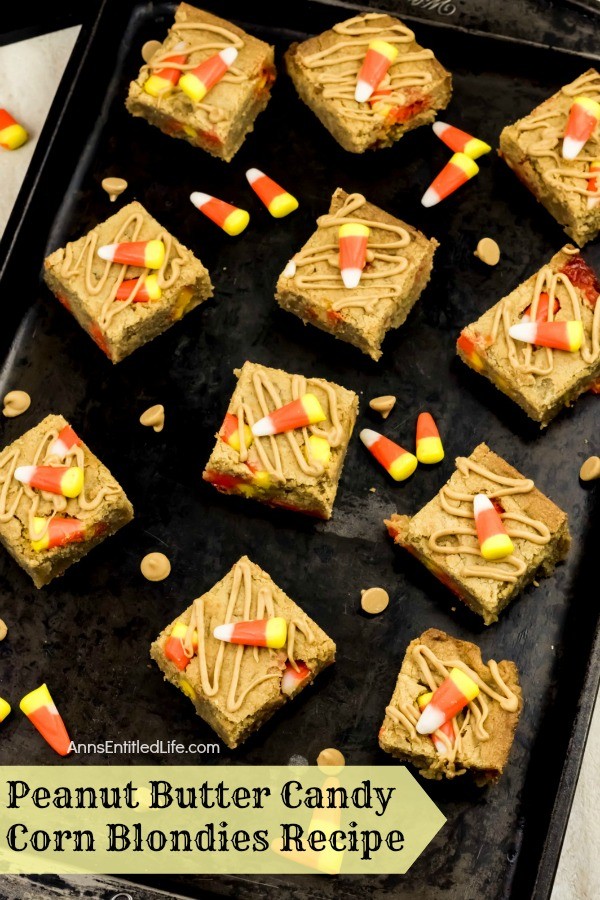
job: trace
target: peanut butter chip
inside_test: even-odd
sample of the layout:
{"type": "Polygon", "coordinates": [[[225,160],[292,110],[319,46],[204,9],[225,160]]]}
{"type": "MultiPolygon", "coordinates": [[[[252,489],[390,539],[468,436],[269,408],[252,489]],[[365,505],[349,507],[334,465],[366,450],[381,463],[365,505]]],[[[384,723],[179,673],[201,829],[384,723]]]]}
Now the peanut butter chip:
{"type": "Polygon", "coordinates": [[[590,456],[582,465],[580,471],[579,476],[582,481],[591,481],[600,478],[600,457],[596,456],[590,456]]]}
{"type": "Polygon", "coordinates": [[[167,556],[159,552],[153,552],[145,556],[141,561],[140,568],[143,575],[148,581],[160,581],[166,579],[170,573],[171,569],[171,565],[167,556]]]}
{"type": "Polygon", "coordinates": [[[164,405],[158,404],[147,409],[140,417],[139,421],[144,426],[153,428],[155,432],[161,432],[164,427],[164,418],[165,420],[164,405]]]}
{"type": "Polygon", "coordinates": [[[373,587],[362,592],[361,601],[362,609],[366,612],[373,615],[378,614],[385,610],[389,603],[389,595],[384,589],[377,587],[373,587]]]}
{"type": "Polygon", "coordinates": [[[345,766],[345,757],[340,751],[334,748],[326,748],[320,752],[317,758],[317,765],[320,767],[332,767],[341,768],[345,766]]]}
{"type": "Polygon", "coordinates": [[[497,243],[493,239],[485,237],[480,240],[474,253],[474,255],[487,265],[494,266],[499,262],[500,256],[500,249],[497,243]]]}
{"type": "Polygon", "coordinates": [[[384,419],[387,419],[395,404],[397,399],[394,395],[384,395],[372,399],[369,403],[370,408],[381,414],[384,419]]]}
{"type": "Polygon", "coordinates": [[[161,42],[157,40],[149,40],[142,46],[141,53],[143,59],[145,63],[149,63],[151,59],[154,55],[162,46],[161,42]]]}
{"type": "Polygon", "coordinates": [[[104,190],[108,193],[110,201],[113,202],[127,189],[128,185],[127,181],[118,177],[107,177],[102,180],[101,185],[104,190]]]}
{"type": "Polygon", "coordinates": [[[10,418],[16,417],[22,414],[29,408],[31,401],[29,394],[24,391],[14,390],[6,394],[3,401],[4,406],[3,411],[3,416],[10,418]]]}
{"type": "Polygon", "coordinates": [[[3,641],[6,637],[8,630],[6,623],[1,619],[0,620],[0,641],[3,641]]]}

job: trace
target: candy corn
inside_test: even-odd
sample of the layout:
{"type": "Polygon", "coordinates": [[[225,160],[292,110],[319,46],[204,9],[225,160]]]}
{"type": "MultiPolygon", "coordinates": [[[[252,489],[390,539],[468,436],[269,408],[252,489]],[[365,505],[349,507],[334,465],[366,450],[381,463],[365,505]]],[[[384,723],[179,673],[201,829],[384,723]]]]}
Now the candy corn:
{"type": "MultiPolygon", "coordinates": [[[[173,627],[164,647],[164,653],[167,658],[174,663],[177,668],[181,671],[185,670],[191,658],[186,655],[183,642],[188,630],[188,626],[182,621],[177,621],[173,627]]],[[[197,649],[197,632],[193,632],[192,643],[194,651],[197,649]]]]}
{"type": "Polygon", "coordinates": [[[47,452],[47,456],[56,456],[62,460],[76,446],[82,446],[82,441],[70,426],[66,425],[59,433],[57,437],[50,446],[47,452]]]}
{"type": "Polygon", "coordinates": [[[425,464],[434,464],[440,462],[444,457],[444,451],[437,427],[431,414],[425,412],[419,414],[417,421],[416,432],[416,457],[419,462],[425,464]]]}
{"type": "Polygon", "coordinates": [[[361,103],[367,102],[386,74],[389,68],[398,55],[398,48],[384,40],[376,39],[370,42],[363,62],[357,78],[355,93],[355,101],[361,103]]]}
{"type": "Polygon", "coordinates": [[[441,683],[424,709],[415,728],[419,734],[431,734],[441,728],[444,723],[449,721],[479,694],[479,687],[468,675],[458,668],[452,668],[448,677],[441,683]]]}
{"type": "MultiPolygon", "coordinates": [[[[598,191],[600,182],[600,157],[591,161],[589,165],[589,172],[599,173],[596,177],[588,178],[587,185],[588,190],[593,191],[598,191]]],[[[600,204],[600,196],[589,196],[587,202],[588,209],[592,209],[600,204]]]]}
{"type": "Polygon", "coordinates": [[[117,243],[101,246],[97,252],[100,258],[114,263],[153,269],[160,269],[163,264],[165,256],[165,246],[161,239],[145,241],[117,243]]]}
{"type": "Polygon", "coordinates": [[[179,81],[179,86],[183,92],[195,102],[201,102],[212,88],[225,74],[237,58],[238,52],[235,47],[229,46],[205,60],[192,70],[183,75],[179,81]]]}
{"type": "MultiPolygon", "coordinates": [[[[230,413],[227,413],[219,432],[219,437],[235,450],[239,452],[241,445],[240,438],[238,417],[230,413]]],[[[253,436],[250,427],[244,423],[244,438],[246,449],[250,446],[253,440],[253,436]]]]}
{"type": "Polygon", "coordinates": [[[298,668],[297,672],[288,660],[281,682],[281,690],[284,695],[289,696],[293,694],[304,681],[310,677],[311,671],[304,662],[300,661],[296,663],[298,668]]]}
{"type": "MultiPolygon", "coordinates": [[[[134,297],[133,302],[146,302],[160,299],[162,292],[158,282],[158,276],[155,274],[151,274],[143,278],[142,283],[136,292],[134,297]]],[[[139,280],[136,278],[123,281],[119,286],[116,295],[116,300],[124,301],[128,299],[138,284],[139,280]]]]}
{"type": "Polygon", "coordinates": [[[28,133],[10,114],[7,110],[0,108],[0,147],[10,150],[18,149],[21,146],[28,140],[28,133]]]}
{"type": "MultiPolygon", "coordinates": [[[[152,96],[158,97],[170,91],[177,85],[182,75],[181,69],[168,66],[151,74],[144,84],[144,91],[152,96]]],[[[187,53],[176,54],[165,57],[164,63],[170,62],[180,65],[185,63],[187,59],[187,53]]],[[[185,43],[181,42],[173,50],[181,50],[185,47],[185,43]]]]}
{"type": "Polygon", "coordinates": [[[49,520],[42,517],[33,517],[33,532],[42,536],[31,541],[32,549],[37,552],[68,544],[85,540],[85,526],[83,522],[76,518],[60,517],[56,516],[49,520]]]}
{"type": "Polygon", "coordinates": [[[418,462],[416,457],[386,437],[371,429],[363,429],[360,433],[360,439],[375,458],[396,481],[402,481],[408,478],[415,470],[418,462]]]}
{"type": "Polygon", "coordinates": [[[71,741],[61,717],[56,707],[46,684],[42,684],[41,686],[24,696],[20,702],[20,708],[45,740],[60,756],[68,755],[71,741]]]}
{"type": "Polygon", "coordinates": [[[370,231],[367,226],[356,223],[345,223],[339,227],[339,260],[341,275],[344,285],[348,289],[356,288],[359,284],[362,272],[366,262],[367,243],[370,231]]]}
{"type": "Polygon", "coordinates": [[[579,351],[583,341],[583,326],[581,320],[571,321],[549,321],[521,322],[510,327],[509,336],[516,340],[541,346],[571,352],[579,351]]]}
{"type": "Polygon", "coordinates": [[[281,617],[273,617],[268,619],[262,619],[224,624],[216,627],[213,632],[215,638],[229,643],[260,647],[266,647],[274,649],[281,649],[285,646],[287,638],[287,621],[281,617]]]}
{"type": "MultiPolygon", "coordinates": [[[[453,746],[455,736],[452,720],[443,723],[438,730],[444,733],[447,737],[453,746]]],[[[428,692],[417,697],[417,704],[421,712],[427,707],[433,696],[433,692],[428,692]]],[[[447,749],[446,745],[443,740],[436,735],[436,733],[432,733],[432,740],[438,753],[445,753],[447,749]]]]}
{"type": "Polygon", "coordinates": [[[594,132],[600,120],[600,103],[585,96],[579,96],[574,99],[570,109],[563,142],[562,153],[564,159],[570,160],[575,159],[594,132]]]}
{"type": "Polygon", "coordinates": [[[285,190],[274,181],[259,170],[255,168],[251,168],[246,173],[247,181],[273,217],[278,218],[284,217],[298,208],[298,202],[296,198],[285,190]]]}
{"type": "Polygon", "coordinates": [[[7,718],[11,711],[11,706],[7,701],[0,697],[0,722],[4,721],[7,718]]]}
{"type": "Polygon", "coordinates": [[[195,192],[190,195],[190,200],[194,206],[230,236],[237,236],[247,227],[249,220],[249,213],[224,201],[202,192],[195,192]]]}
{"type": "Polygon", "coordinates": [[[27,465],[15,468],[14,477],[20,482],[36,489],[60,495],[69,498],[75,498],[81,493],[84,483],[84,470],[78,466],[70,467],[60,467],[27,465]]]}
{"type": "Polygon", "coordinates": [[[455,152],[463,153],[472,159],[476,159],[483,155],[489,153],[492,149],[490,145],[479,139],[472,136],[466,132],[446,123],[438,121],[434,123],[432,127],[435,134],[451,149],[455,152]]]}
{"type": "Polygon", "coordinates": [[[326,416],[318,399],[314,394],[306,393],[301,397],[275,410],[255,423],[251,429],[254,436],[259,437],[276,434],[315,424],[325,420],[326,416]]]}
{"type": "Polygon", "coordinates": [[[470,157],[463,153],[458,152],[453,155],[450,160],[434,180],[423,196],[421,202],[427,208],[434,206],[447,197],[472,178],[478,173],[479,167],[470,157]]]}
{"type": "Polygon", "coordinates": [[[503,524],[499,514],[490,500],[486,495],[481,493],[474,496],[473,501],[473,509],[478,540],[483,558],[490,561],[504,558],[513,554],[514,546],[503,524]]]}
{"type": "MultiPolygon", "coordinates": [[[[549,302],[549,295],[545,292],[541,292],[539,295],[538,304],[536,314],[536,322],[544,322],[548,320],[549,302]]],[[[531,321],[531,315],[532,305],[531,304],[525,309],[521,322],[527,322],[531,321]]],[[[558,299],[555,296],[553,307],[553,314],[557,313],[560,306],[558,299]]]]}

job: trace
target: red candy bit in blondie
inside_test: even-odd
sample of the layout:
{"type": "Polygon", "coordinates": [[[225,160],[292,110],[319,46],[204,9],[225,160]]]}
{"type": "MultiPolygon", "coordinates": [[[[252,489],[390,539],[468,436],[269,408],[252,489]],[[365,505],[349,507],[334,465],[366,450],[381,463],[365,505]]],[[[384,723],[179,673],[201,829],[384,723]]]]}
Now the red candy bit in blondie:
{"type": "Polygon", "coordinates": [[[505,511],[504,507],[499,499],[494,497],[489,497],[490,501],[498,514],[502,515],[505,511]]]}
{"type": "Polygon", "coordinates": [[[64,296],[60,294],[56,294],[56,296],[59,301],[67,311],[71,312],[71,306],[67,298],[64,296]]]}
{"type": "MultiPolygon", "coordinates": [[[[543,291],[539,296],[537,311],[536,316],[536,321],[547,321],[548,317],[549,299],[549,295],[543,291]]],[[[555,296],[553,307],[553,317],[557,314],[560,309],[560,304],[557,298],[555,296]]],[[[523,316],[531,316],[532,305],[530,304],[524,311],[523,316]]]]}
{"type": "Polygon", "coordinates": [[[344,321],[343,316],[337,311],[333,309],[329,309],[327,312],[327,319],[331,322],[335,324],[339,321],[344,321]]]}
{"type": "Polygon", "coordinates": [[[591,307],[595,307],[597,301],[600,294],[600,282],[595,273],[580,255],[580,253],[571,257],[560,271],[567,276],[573,285],[579,289],[591,307]]]}
{"type": "Polygon", "coordinates": [[[234,476],[224,473],[220,473],[213,470],[206,470],[203,474],[203,479],[212,484],[218,489],[227,490],[231,490],[248,483],[240,477],[234,476]]]}
{"type": "Polygon", "coordinates": [[[421,98],[407,105],[393,107],[386,116],[386,122],[390,124],[399,124],[408,121],[424,110],[428,108],[430,104],[428,98],[421,98]]]}
{"type": "Polygon", "coordinates": [[[90,336],[101,350],[110,358],[111,354],[105,336],[97,323],[92,323],[88,332],[90,336]]]}

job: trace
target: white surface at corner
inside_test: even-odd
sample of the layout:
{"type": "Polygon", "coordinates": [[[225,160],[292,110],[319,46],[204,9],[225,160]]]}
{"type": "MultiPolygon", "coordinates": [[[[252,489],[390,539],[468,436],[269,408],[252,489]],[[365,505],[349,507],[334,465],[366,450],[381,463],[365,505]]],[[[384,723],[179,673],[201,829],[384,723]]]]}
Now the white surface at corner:
{"type": "Polygon", "coordinates": [[[0,46],[0,108],[6,108],[17,121],[26,128],[30,136],[27,143],[15,151],[10,151],[0,148],[0,237],[4,229],[30,162],[46,117],[81,26],[74,26],[64,30],[8,45],[0,46]]]}
{"type": "MultiPolygon", "coordinates": [[[[74,27],[12,45],[0,47],[0,107],[6,107],[29,131],[31,139],[24,147],[12,152],[0,150],[0,238],[4,229],[28,166],[38,137],[80,28],[74,27]]],[[[600,789],[600,706],[596,707],[583,764],[551,900],[597,900],[600,896],[600,819],[598,815],[600,789]]]]}

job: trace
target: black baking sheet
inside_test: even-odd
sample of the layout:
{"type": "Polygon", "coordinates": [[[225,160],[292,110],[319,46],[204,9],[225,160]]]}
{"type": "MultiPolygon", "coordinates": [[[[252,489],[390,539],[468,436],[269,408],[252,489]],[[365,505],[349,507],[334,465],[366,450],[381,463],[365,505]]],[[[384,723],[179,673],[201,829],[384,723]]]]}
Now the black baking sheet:
{"type": "MultiPolygon", "coordinates": [[[[484,659],[514,658],[520,669],[526,703],[506,773],[496,788],[480,791],[464,780],[423,786],[448,818],[447,824],[406,876],[325,879],[315,876],[152,878],[151,884],[192,896],[213,894],[246,898],[282,893],[287,897],[517,898],[549,892],[583,749],[599,673],[592,649],[598,625],[597,591],[590,591],[599,526],[591,526],[598,495],[578,483],[579,464],[597,448],[598,399],[587,395],[542,433],[509,401],[454,357],[458,331],[540,266],[568,239],[496,156],[484,157],[476,180],[434,210],[423,210],[419,197],[450,154],[426,127],[408,135],[394,148],[357,157],[343,151],[297,98],[280,61],[284,47],[345,17],[343,8],[311,3],[283,8],[275,25],[264,9],[228,2],[203,4],[277,45],[279,76],[272,101],[232,163],[225,164],[128,116],[123,105],[128,82],[139,69],[142,43],[163,35],[172,17],[173,5],[128,6],[107,0],[73,83],[51,115],[49,152],[34,190],[4,245],[10,248],[0,289],[3,311],[1,393],[20,387],[34,398],[26,415],[1,424],[4,445],[51,412],[63,413],[123,484],[136,510],[136,520],[46,589],[38,592],[5,552],[0,555],[0,596],[10,638],[0,645],[0,693],[15,705],[25,692],[47,680],[74,740],[213,741],[214,735],[148,660],[148,646],[158,631],[247,552],[338,642],[338,663],[237,751],[199,759],[182,756],[71,756],[61,764],[285,764],[296,753],[313,762],[322,747],[337,746],[351,764],[398,764],[378,749],[377,734],[407,643],[432,625],[481,644],[484,659]],[[232,370],[246,359],[332,380],[360,392],[359,427],[381,427],[381,419],[367,408],[370,396],[397,393],[398,405],[382,430],[411,447],[417,412],[426,407],[437,416],[447,457],[439,467],[421,468],[407,484],[392,484],[353,437],[332,520],[326,524],[219,494],[200,478],[235,382],[232,370]],[[417,563],[393,548],[381,521],[393,511],[414,513],[452,473],[454,456],[468,453],[483,439],[570,513],[574,544],[566,565],[520,598],[487,630],[417,563]],[[99,184],[106,175],[122,175],[131,185],[122,202],[137,198],[209,267],[217,295],[165,335],[114,368],[49,294],[38,277],[44,254],[78,236],[115,211],[99,184]],[[356,191],[440,240],[432,281],[405,325],[388,337],[380,364],[278,309],[272,297],[277,275],[310,233],[337,186],[356,191]],[[187,199],[192,190],[206,190],[251,210],[251,226],[240,238],[230,240],[195,210],[187,199]],[[300,197],[300,210],[282,221],[273,220],[246,186],[244,171],[251,166],[261,167],[300,197]],[[139,575],[139,559],[151,550],[165,550],[174,565],[169,580],[151,585],[139,575]],[[372,619],[360,613],[360,588],[385,586],[393,600],[385,614],[372,619]],[[490,270],[472,256],[478,238],[495,237],[504,251],[499,266],[490,270]],[[138,425],[140,412],[158,401],[166,406],[166,428],[159,436],[138,425]]],[[[443,117],[496,145],[499,130],[593,63],[587,58],[421,24],[416,34],[454,74],[454,97],[443,117]]],[[[56,758],[21,715],[13,715],[2,725],[1,763],[55,764],[56,758]]],[[[598,266],[600,254],[594,246],[583,255],[598,266]]]]}

